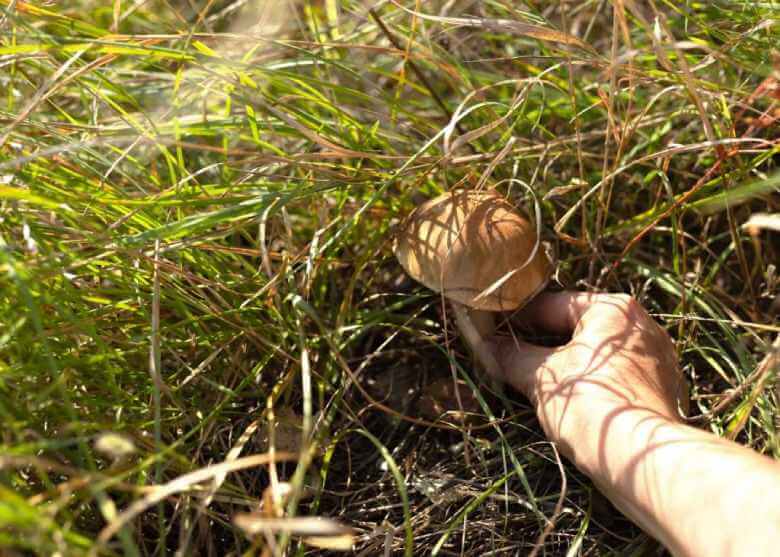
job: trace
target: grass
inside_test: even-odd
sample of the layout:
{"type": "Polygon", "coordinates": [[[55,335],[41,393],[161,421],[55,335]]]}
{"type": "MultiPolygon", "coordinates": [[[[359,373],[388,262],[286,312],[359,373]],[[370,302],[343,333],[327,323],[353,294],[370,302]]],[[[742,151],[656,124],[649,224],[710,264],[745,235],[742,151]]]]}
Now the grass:
{"type": "Polygon", "coordinates": [[[249,1],[187,0],[34,2],[0,1],[0,552],[67,555],[312,554],[350,534],[332,524],[328,540],[312,538],[308,523],[269,530],[269,515],[324,516],[351,527],[358,555],[428,554],[640,555],[655,551],[655,543],[626,521],[548,444],[524,399],[498,397],[486,390],[436,296],[405,278],[391,251],[394,227],[415,205],[447,188],[485,183],[530,208],[534,191],[559,262],[559,286],[633,292],[675,337],[701,426],[780,458],[774,369],[760,366],[778,335],[778,233],[740,226],[756,213],[777,213],[780,202],[779,135],[780,3],[721,0],[714,2],[468,2],[249,1]],[[437,380],[459,378],[469,420],[422,412],[437,380]],[[288,483],[292,496],[272,498],[288,483]]]}

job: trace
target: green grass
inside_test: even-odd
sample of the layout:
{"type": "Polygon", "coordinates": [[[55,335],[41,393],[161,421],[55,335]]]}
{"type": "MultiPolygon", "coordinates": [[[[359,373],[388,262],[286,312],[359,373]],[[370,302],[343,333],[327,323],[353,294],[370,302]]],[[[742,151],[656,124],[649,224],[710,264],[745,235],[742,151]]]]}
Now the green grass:
{"type": "MultiPolygon", "coordinates": [[[[44,555],[265,554],[322,552],[293,534],[248,534],[233,521],[237,514],[256,511],[267,486],[280,480],[293,484],[287,515],[328,516],[354,528],[361,554],[527,554],[536,546],[546,555],[643,554],[654,544],[615,512],[584,477],[565,464],[566,492],[554,453],[522,398],[502,399],[488,393],[450,322],[445,325],[440,299],[406,278],[390,252],[394,227],[417,203],[446,189],[486,181],[526,208],[539,198],[548,241],[557,249],[561,287],[632,292],[675,336],[682,364],[693,386],[694,414],[705,413],[754,372],[778,334],[778,233],[740,227],[755,212],[779,212],[780,3],[719,0],[715,2],[419,2],[410,2],[304,1],[0,1],[0,553],[15,550],[44,555]],[[418,397],[435,379],[460,376],[479,416],[466,423],[422,416],[418,397]],[[268,446],[301,454],[268,466],[268,446]],[[385,29],[367,12],[373,5],[385,29]]],[[[702,426],[779,458],[773,369],[702,426]]]]}

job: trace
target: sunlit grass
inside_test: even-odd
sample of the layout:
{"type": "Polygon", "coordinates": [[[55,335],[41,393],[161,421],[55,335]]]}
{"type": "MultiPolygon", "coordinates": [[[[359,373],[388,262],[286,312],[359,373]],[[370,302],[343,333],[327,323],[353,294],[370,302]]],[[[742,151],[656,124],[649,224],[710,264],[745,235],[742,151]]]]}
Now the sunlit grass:
{"type": "Polygon", "coordinates": [[[755,212],[778,213],[780,4],[775,2],[647,3],[607,3],[419,2],[391,3],[337,2],[36,2],[0,1],[0,547],[42,554],[248,553],[321,550],[288,533],[250,535],[232,521],[236,514],[257,511],[268,485],[292,484],[286,515],[327,516],[354,528],[356,547],[366,553],[529,553],[539,544],[551,555],[582,552],[630,554],[653,543],[616,515],[587,481],[568,465],[566,498],[557,462],[524,400],[491,395],[450,325],[444,323],[440,299],[405,278],[391,251],[394,227],[416,204],[450,187],[496,184],[520,206],[530,207],[526,184],[541,201],[546,236],[559,255],[558,286],[632,292],[675,336],[681,361],[693,386],[694,414],[706,414],[731,390],[751,380],[725,409],[702,424],[777,458],[777,396],[772,378],[752,376],[779,333],[777,233],[740,227],[755,212]],[[462,378],[480,415],[467,422],[421,415],[418,397],[438,378],[462,378]],[[271,464],[241,460],[270,450],[301,452],[299,459],[271,464]],[[195,479],[157,500],[153,487],[184,477],[195,479]],[[138,516],[118,521],[135,503],[138,516]]]}

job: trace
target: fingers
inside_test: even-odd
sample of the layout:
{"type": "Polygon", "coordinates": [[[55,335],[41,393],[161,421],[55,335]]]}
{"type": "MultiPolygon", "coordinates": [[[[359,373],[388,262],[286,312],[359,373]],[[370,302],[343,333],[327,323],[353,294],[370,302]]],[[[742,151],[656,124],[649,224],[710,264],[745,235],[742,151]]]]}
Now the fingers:
{"type": "Polygon", "coordinates": [[[523,319],[552,333],[561,334],[570,334],[574,331],[585,312],[604,295],[594,293],[565,291],[554,293],[544,293],[535,298],[522,312],[523,319]]]}
{"type": "Polygon", "coordinates": [[[521,313],[523,320],[531,324],[553,333],[575,335],[590,329],[600,330],[621,323],[641,321],[650,317],[635,298],[625,294],[607,294],[565,291],[556,293],[545,293],[533,300],[521,313]]]}
{"type": "Polygon", "coordinates": [[[515,338],[504,338],[496,341],[498,345],[496,350],[501,376],[497,378],[506,382],[525,394],[529,399],[533,400],[536,389],[537,380],[543,369],[553,365],[552,361],[559,349],[534,345],[515,338]]]}
{"type": "Polygon", "coordinates": [[[582,335],[611,338],[619,332],[641,329],[644,318],[652,322],[638,302],[626,294],[605,294],[578,292],[543,293],[521,312],[521,318],[528,323],[553,333],[572,336],[572,340],[566,345],[552,348],[534,345],[515,338],[495,340],[500,379],[510,383],[533,400],[538,382],[548,373],[558,374],[566,372],[571,363],[571,348],[588,344],[575,340],[582,335]]]}

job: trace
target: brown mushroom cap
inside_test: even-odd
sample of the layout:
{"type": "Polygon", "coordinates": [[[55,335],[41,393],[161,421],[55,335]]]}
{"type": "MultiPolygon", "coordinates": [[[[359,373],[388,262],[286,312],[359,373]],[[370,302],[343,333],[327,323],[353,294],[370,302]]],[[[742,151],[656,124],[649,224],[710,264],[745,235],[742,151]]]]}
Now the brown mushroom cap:
{"type": "Polygon", "coordinates": [[[543,247],[537,244],[537,235],[534,225],[498,194],[493,192],[460,191],[443,194],[418,207],[408,218],[395,246],[395,255],[409,275],[426,286],[457,302],[479,310],[508,311],[518,309],[545,287],[553,268],[543,247]],[[536,253],[528,260],[536,247],[536,253]]]}

